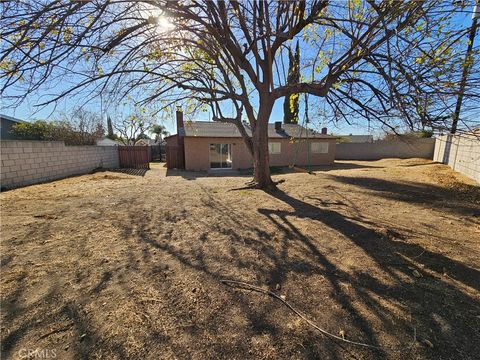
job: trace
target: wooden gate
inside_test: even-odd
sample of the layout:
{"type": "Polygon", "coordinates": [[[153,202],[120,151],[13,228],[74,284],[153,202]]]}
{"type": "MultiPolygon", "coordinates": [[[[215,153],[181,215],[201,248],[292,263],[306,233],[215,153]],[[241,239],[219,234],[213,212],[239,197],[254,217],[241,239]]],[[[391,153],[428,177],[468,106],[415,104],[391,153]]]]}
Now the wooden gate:
{"type": "Polygon", "coordinates": [[[184,169],[184,154],[183,147],[181,146],[168,146],[167,144],[166,151],[166,156],[167,168],[170,169],[184,169]]]}
{"type": "Polygon", "coordinates": [[[161,162],[162,160],[165,161],[165,145],[163,144],[157,144],[153,145],[150,145],[150,157],[151,161],[157,161],[161,162]]]}
{"type": "Polygon", "coordinates": [[[150,159],[150,152],[148,146],[118,146],[119,162],[120,168],[148,169],[150,169],[149,165],[150,159]]]}

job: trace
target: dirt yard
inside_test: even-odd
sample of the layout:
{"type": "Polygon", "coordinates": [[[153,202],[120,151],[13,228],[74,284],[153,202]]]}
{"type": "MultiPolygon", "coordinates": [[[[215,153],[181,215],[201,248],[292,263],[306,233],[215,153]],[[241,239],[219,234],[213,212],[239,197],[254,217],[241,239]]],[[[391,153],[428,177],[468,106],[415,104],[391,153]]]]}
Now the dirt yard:
{"type": "Polygon", "coordinates": [[[2,359],[28,358],[28,350],[54,353],[58,359],[307,359],[479,359],[480,348],[480,189],[447,167],[419,159],[372,162],[341,162],[312,174],[296,173],[275,175],[275,179],[286,179],[277,192],[268,193],[256,190],[229,190],[242,186],[249,177],[207,177],[200,174],[168,171],[157,164],[143,176],[112,172],[102,172],[1,193],[2,236],[1,247],[1,283],[2,359]],[[319,326],[343,338],[383,347],[384,351],[350,345],[321,335],[276,299],[259,293],[232,288],[220,282],[224,278],[251,283],[279,294],[319,326]],[[417,341],[412,343],[415,328],[417,341]]]}

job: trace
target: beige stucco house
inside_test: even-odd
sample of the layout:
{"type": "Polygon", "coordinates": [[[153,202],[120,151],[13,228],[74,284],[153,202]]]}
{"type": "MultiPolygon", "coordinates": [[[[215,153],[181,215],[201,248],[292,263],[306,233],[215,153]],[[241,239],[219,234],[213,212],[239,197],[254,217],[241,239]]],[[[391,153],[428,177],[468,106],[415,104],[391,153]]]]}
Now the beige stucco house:
{"type": "MultiPolygon", "coordinates": [[[[251,156],[235,124],[206,121],[183,121],[183,113],[179,111],[177,115],[177,134],[170,136],[165,139],[167,143],[167,168],[179,168],[194,171],[210,171],[232,169],[247,169],[253,167],[251,156]]],[[[326,134],[326,129],[320,133],[305,128],[295,124],[284,124],[279,122],[269,125],[268,133],[269,137],[269,157],[271,166],[287,166],[291,165],[302,166],[330,165],[334,163],[335,155],[336,137],[326,134]]],[[[247,125],[247,132],[251,132],[247,125]]]]}

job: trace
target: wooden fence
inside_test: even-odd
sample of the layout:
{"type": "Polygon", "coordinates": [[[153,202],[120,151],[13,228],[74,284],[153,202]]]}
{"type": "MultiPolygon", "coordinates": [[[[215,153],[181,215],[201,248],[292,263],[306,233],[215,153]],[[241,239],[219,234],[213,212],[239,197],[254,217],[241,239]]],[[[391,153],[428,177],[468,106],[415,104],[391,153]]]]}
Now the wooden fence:
{"type": "Polygon", "coordinates": [[[184,164],[184,154],[183,147],[181,146],[167,146],[166,149],[166,156],[167,168],[170,169],[184,169],[185,165],[184,164]]]}
{"type": "Polygon", "coordinates": [[[166,153],[165,147],[167,147],[163,144],[154,144],[156,145],[151,145],[149,146],[150,150],[150,157],[151,161],[161,161],[159,162],[165,161],[165,151],[166,153]]]}
{"type": "Polygon", "coordinates": [[[150,152],[148,146],[118,146],[119,162],[120,168],[146,169],[150,169],[149,163],[150,161],[150,152]]]}

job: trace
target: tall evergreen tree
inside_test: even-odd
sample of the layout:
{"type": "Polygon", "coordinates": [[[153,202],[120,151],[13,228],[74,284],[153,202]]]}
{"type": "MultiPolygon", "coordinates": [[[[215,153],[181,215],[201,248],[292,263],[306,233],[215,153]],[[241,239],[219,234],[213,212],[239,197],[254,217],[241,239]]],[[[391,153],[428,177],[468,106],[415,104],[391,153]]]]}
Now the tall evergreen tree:
{"type": "Polygon", "coordinates": [[[113,129],[112,121],[110,117],[111,116],[107,116],[107,138],[109,138],[113,140],[115,139],[115,135],[113,129]]]}
{"type": "MultiPolygon", "coordinates": [[[[285,97],[284,104],[284,124],[297,124],[299,121],[299,93],[293,93],[285,97]]],[[[291,50],[289,47],[289,68],[287,80],[288,85],[295,84],[299,83],[300,79],[300,55],[299,42],[297,41],[295,52],[295,55],[293,55],[291,50]]]]}

